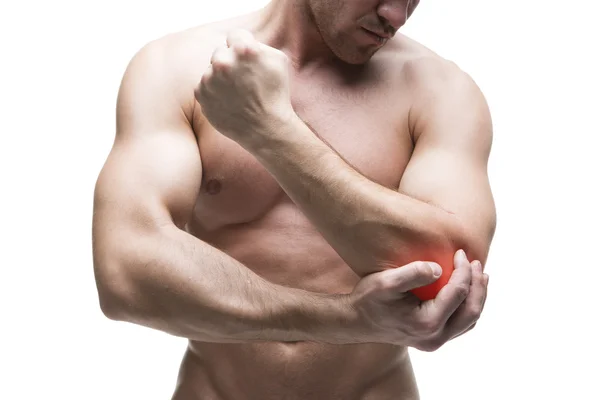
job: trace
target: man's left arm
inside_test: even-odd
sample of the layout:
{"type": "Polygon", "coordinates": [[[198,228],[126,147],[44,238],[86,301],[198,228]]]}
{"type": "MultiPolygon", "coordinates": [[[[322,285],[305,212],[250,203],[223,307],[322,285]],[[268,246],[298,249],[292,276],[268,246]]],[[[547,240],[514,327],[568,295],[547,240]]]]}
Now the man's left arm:
{"type": "Polygon", "coordinates": [[[487,173],[487,163],[492,143],[492,125],[488,107],[479,89],[469,77],[458,69],[450,75],[446,73],[430,81],[431,89],[425,88],[411,111],[410,125],[416,144],[397,191],[382,186],[362,176],[326,145],[298,118],[293,118],[293,122],[281,127],[282,133],[261,140],[258,146],[248,148],[275,177],[283,188],[351,268],[362,276],[373,272],[419,260],[435,261],[445,269],[442,279],[449,277],[453,269],[453,255],[459,249],[464,249],[469,259],[476,259],[485,263],[496,224],[495,208],[487,173]]]}
{"type": "Polygon", "coordinates": [[[196,91],[196,97],[208,119],[215,128],[247,149],[269,170],[286,192],[351,268],[360,276],[419,260],[437,262],[445,271],[439,281],[443,285],[454,269],[453,256],[458,249],[464,249],[469,259],[478,259],[484,264],[495,227],[495,210],[487,174],[487,162],[491,146],[492,127],[488,108],[481,93],[473,81],[457,68],[439,60],[429,60],[414,70],[428,77],[411,80],[414,87],[410,92],[413,106],[409,115],[409,122],[415,143],[414,151],[398,188],[385,188],[361,175],[313,133],[291,109],[286,57],[282,52],[256,42],[248,32],[236,31],[228,36],[227,46],[215,50],[209,68],[204,74],[196,91]]]}

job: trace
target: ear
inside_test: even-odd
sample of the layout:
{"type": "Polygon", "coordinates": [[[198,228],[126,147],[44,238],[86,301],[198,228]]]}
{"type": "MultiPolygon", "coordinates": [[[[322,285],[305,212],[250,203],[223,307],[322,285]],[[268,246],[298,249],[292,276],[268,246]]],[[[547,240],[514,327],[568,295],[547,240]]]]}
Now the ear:
{"type": "Polygon", "coordinates": [[[407,20],[411,16],[416,8],[420,2],[420,0],[410,0],[408,7],[407,20]]]}

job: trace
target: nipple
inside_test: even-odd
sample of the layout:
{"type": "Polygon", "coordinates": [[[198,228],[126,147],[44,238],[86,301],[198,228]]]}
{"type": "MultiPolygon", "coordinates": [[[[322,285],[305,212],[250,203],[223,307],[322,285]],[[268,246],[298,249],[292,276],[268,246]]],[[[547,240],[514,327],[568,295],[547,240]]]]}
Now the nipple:
{"type": "Polygon", "coordinates": [[[215,179],[212,179],[207,182],[206,187],[206,192],[209,194],[214,195],[218,194],[221,190],[222,185],[220,181],[215,179]]]}

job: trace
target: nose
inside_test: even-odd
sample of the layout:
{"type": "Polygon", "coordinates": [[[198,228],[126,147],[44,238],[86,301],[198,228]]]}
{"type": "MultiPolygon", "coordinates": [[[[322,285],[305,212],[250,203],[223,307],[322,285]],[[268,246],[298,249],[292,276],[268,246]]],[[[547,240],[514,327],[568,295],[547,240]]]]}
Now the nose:
{"type": "Polygon", "coordinates": [[[388,1],[382,1],[377,9],[377,13],[380,18],[384,20],[385,24],[394,29],[394,32],[398,30],[398,29],[405,24],[408,17],[408,7],[411,1],[401,0],[402,1],[394,0],[388,1]]]}

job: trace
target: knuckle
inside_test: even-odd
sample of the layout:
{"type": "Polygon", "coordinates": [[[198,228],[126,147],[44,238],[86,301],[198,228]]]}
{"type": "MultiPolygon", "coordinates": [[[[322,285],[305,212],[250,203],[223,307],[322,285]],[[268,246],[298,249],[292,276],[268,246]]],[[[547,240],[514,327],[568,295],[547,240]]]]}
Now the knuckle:
{"type": "Polygon", "coordinates": [[[211,63],[214,65],[218,65],[231,64],[232,56],[231,58],[231,53],[229,49],[224,47],[219,47],[214,51],[212,56],[211,59],[211,63]]]}
{"type": "Polygon", "coordinates": [[[467,314],[470,319],[473,320],[477,321],[478,320],[480,316],[482,311],[481,307],[476,306],[472,306],[467,309],[467,314]]]}
{"type": "Polygon", "coordinates": [[[429,318],[423,319],[417,324],[417,330],[419,334],[427,336],[431,335],[437,332],[441,328],[441,323],[437,320],[433,318],[429,318]]]}
{"type": "Polygon", "coordinates": [[[442,347],[443,343],[441,340],[437,340],[433,342],[432,342],[429,349],[429,352],[433,352],[438,350],[442,347]]]}
{"type": "Polygon", "coordinates": [[[419,261],[415,263],[413,271],[413,279],[421,281],[427,278],[431,275],[431,269],[427,263],[419,261]]]}
{"type": "Polygon", "coordinates": [[[374,291],[379,292],[385,290],[388,284],[386,279],[383,277],[378,277],[377,279],[373,279],[370,283],[371,284],[374,291]]]}
{"type": "Polygon", "coordinates": [[[227,70],[231,68],[232,64],[230,60],[225,57],[220,55],[220,56],[215,57],[213,61],[213,68],[220,71],[227,70]]]}
{"type": "Polygon", "coordinates": [[[426,345],[421,343],[417,343],[413,345],[413,347],[420,351],[426,352],[426,345]]]}
{"type": "Polygon", "coordinates": [[[456,285],[455,290],[457,298],[462,299],[464,300],[468,295],[470,291],[470,286],[464,283],[460,283],[456,285]]]}
{"type": "Polygon", "coordinates": [[[434,340],[430,340],[419,344],[417,347],[418,350],[425,352],[433,352],[439,349],[441,346],[438,341],[434,340]]]}
{"type": "Polygon", "coordinates": [[[216,63],[215,66],[215,71],[222,73],[226,73],[230,71],[232,66],[227,63],[216,63]]]}
{"type": "Polygon", "coordinates": [[[417,269],[421,275],[429,275],[431,271],[431,269],[428,263],[423,261],[419,261],[418,263],[417,261],[417,269]]]}
{"type": "Polygon", "coordinates": [[[395,289],[395,285],[394,280],[391,279],[387,277],[381,277],[377,282],[377,286],[379,290],[386,291],[393,290],[395,289]]]}
{"type": "Polygon", "coordinates": [[[249,47],[247,43],[236,43],[232,48],[236,55],[239,56],[243,56],[247,54],[249,49],[249,47]]]}

